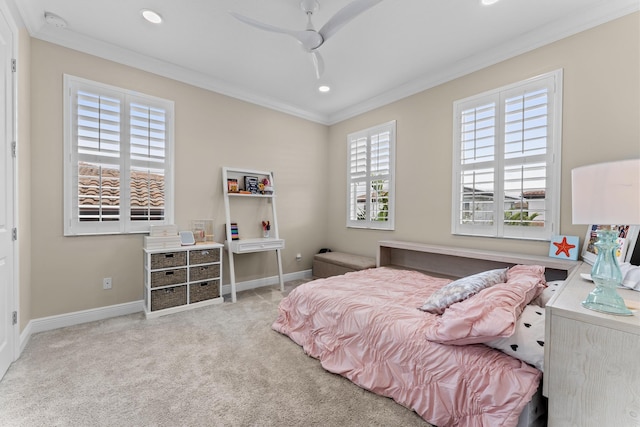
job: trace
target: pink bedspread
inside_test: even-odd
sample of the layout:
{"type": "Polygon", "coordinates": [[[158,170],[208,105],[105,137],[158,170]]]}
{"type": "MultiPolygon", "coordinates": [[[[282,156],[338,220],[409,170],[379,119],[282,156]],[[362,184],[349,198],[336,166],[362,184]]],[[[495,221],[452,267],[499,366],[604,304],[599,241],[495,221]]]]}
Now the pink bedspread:
{"type": "Polygon", "coordinates": [[[393,269],[383,267],[317,280],[301,285],[282,300],[279,306],[279,316],[273,325],[273,329],[288,336],[303,348],[308,355],[318,359],[326,370],[342,375],[358,385],[375,393],[393,398],[397,402],[416,411],[425,420],[439,427],[454,426],[492,427],[499,426],[516,426],[519,415],[538,387],[541,372],[521,361],[482,344],[459,346],[436,344],[425,339],[423,330],[435,317],[418,309],[428,296],[450,281],[427,276],[419,272],[393,269]]]}

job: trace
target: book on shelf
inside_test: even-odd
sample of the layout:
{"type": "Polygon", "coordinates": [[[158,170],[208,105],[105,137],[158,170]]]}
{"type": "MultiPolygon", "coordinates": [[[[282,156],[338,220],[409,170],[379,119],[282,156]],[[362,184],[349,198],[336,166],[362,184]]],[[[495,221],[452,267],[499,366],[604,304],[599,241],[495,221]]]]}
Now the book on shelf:
{"type": "Polygon", "coordinates": [[[238,227],[237,223],[230,223],[231,239],[227,239],[230,240],[239,240],[239,234],[238,227]]]}

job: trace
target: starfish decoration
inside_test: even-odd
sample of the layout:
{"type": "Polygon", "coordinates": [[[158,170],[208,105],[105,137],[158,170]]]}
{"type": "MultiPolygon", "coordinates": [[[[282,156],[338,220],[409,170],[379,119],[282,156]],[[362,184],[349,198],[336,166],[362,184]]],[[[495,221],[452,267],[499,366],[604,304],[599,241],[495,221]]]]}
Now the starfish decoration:
{"type": "Polygon", "coordinates": [[[562,242],[553,242],[553,244],[557,247],[557,251],[555,253],[556,256],[560,254],[561,253],[565,253],[566,257],[570,257],[570,250],[576,247],[576,245],[569,244],[566,237],[563,237],[562,242]]]}

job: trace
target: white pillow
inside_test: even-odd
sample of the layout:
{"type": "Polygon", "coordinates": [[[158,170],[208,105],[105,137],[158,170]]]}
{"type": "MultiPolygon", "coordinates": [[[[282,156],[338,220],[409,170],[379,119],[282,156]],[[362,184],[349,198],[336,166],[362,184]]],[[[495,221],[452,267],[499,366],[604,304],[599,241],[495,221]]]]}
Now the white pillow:
{"type": "Polygon", "coordinates": [[[564,282],[563,280],[547,282],[547,286],[539,296],[530,303],[540,306],[544,308],[549,301],[564,282]]]}
{"type": "Polygon", "coordinates": [[[490,347],[498,349],[505,353],[521,360],[543,371],[544,355],[545,312],[545,309],[539,306],[530,304],[525,307],[517,321],[515,331],[510,337],[502,338],[484,343],[490,347]]]}

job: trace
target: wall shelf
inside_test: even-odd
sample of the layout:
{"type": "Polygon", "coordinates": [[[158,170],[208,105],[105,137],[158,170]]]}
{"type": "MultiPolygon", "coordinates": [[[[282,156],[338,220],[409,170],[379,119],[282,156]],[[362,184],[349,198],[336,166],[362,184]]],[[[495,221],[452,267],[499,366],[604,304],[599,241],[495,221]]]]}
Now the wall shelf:
{"type": "MultiPolygon", "coordinates": [[[[285,240],[279,237],[276,209],[276,194],[272,172],[239,168],[222,167],[222,182],[225,205],[226,227],[226,236],[231,236],[232,210],[237,209],[247,209],[247,206],[234,206],[233,199],[253,199],[256,205],[269,204],[271,213],[269,237],[238,239],[240,240],[225,240],[224,246],[228,254],[230,273],[231,296],[232,302],[236,302],[236,284],[234,255],[260,252],[275,251],[279,278],[280,289],[284,292],[284,282],[282,268],[281,251],[285,246],[285,240]],[[236,180],[236,190],[245,190],[244,177],[257,177],[259,182],[266,178],[269,182],[271,194],[263,194],[255,189],[250,194],[230,191],[230,180],[236,180]]],[[[261,219],[256,218],[256,225],[261,219]]]]}

